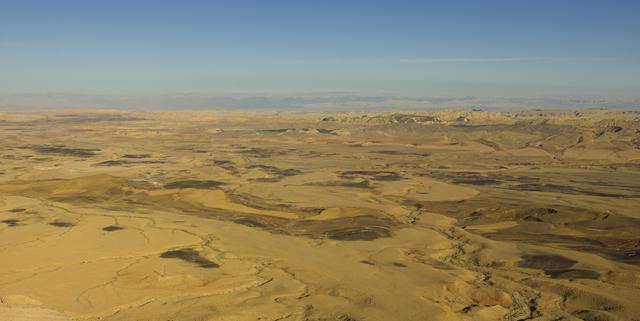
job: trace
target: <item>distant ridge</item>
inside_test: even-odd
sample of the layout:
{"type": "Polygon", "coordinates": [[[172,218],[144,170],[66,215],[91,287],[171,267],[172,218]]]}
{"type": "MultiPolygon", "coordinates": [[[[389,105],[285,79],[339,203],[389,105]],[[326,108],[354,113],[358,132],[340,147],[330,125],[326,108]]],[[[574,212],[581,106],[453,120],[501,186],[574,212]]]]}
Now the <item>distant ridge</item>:
{"type": "Polygon", "coordinates": [[[222,109],[255,109],[315,111],[369,111],[392,110],[429,110],[452,109],[477,109],[499,111],[521,110],[538,108],[547,109],[611,108],[618,109],[640,109],[640,98],[614,99],[587,97],[502,97],[488,98],[467,96],[463,97],[419,97],[376,94],[326,92],[328,93],[305,93],[284,95],[252,94],[225,94],[215,95],[187,94],[152,96],[69,95],[63,94],[34,94],[0,95],[0,110],[37,109],[90,108],[136,110],[222,109]]]}

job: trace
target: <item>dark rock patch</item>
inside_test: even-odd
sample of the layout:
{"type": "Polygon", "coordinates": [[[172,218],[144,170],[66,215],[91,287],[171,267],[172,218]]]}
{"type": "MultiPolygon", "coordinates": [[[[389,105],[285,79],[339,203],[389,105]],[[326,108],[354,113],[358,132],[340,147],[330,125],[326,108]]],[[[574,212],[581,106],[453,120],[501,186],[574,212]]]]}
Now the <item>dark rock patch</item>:
{"type": "Polygon", "coordinates": [[[459,178],[452,181],[452,183],[457,184],[464,184],[480,186],[493,185],[497,185],[501,183],[501,181],[493,179],[483,178],[469,177],[471,178],[459,178]]]}
{"type": "Polygon", "coordinates": [[[566,269],[570,268],[578,262],[571,259],[558,255],[525,255],[521,256],[522,260],[519,264],[520,267],[533,269],[546,270],[557,270],[566,269]]]}
{"type": "Polygon", "coordinates": [[[560,269],[556,270],[545,270],[544,273],[552,278],[561,279],[597,279],[601,276],[598,272],[590,270],[580,269],[560,269]]]}
{"type": "Polygon", "coordinates": [[[71,227],[76,225],[74,224],[69,222],[59,221],[56,221],[48,223],[49,225],[57,227],[71,227]]]}
{"type": "Polygon", "coordinates": [[[10,227],[14,227],[17,226],[19,221],[15,219],[8,219],[0,221],[1,222],[5,224],[10,227]]]}
{"type": "Polygon", "coordinates": [[[372,151],[369,153],[378,154],[392,155],[403,156],[413,156],[426,157],[431,155],[428,153],[407,152],[405,152],[394,150],[382,150],[378,151],[372,151]]]}
{"type": "Polygon", "coordinates": [[[170,250],[165,252],[160,255],[161,258],[176,258],[188,262],[193,263],[197,265],[202,268],[218,268],[220,265],[201,256],[199,252],[191,248],[183,248],[185,249],[170,250]]]}
{"type": "Polygon", "coordinates": [[[247,218],[241,218],[231,221],[237,224],[243,225],[251,227],[264,228],[268,226],[266,225],[255,220],[254,220],[247,218]]]}
{"type": "Polygon", "coordinates": [[[465,306],[461,311],[461,312],[466,314],[470,312],[475,308],[479,306],[476,304],[470,304],[472,305],[465,306]]]}
{"type": "Polygon", "coordinates": [[[372,188],[372,186],[368,180],[364,180],[360,181],[339,181],[317,182],[307,183],[304,185],[317,186],[336,186],[340,187],[361,188],[372,188]]]}
{"type": "Polygon", "coordinates": [[[256,182],[272,183],[281,181],[284,178],[280,176],[275,176],[277,177],[263,177],[252,179],[251,180],[251,181],[256,182]]]}
{"type": "Polygon", "coordinates": [[[181,181],[176,181],[165,184],[163,188],[170,189],[195,188],[198,189],[211,189],[219,187],[226,184],[218,181],[210,180],[183,180],[181,181]]]}
{"type": "Polygon", "coordinates": [[[360,177],[366,177],[372,180],[381,181],[397,181],[405,178],[395,172],[389,171],[383,171],[361,170],[356,170],[354,171],[344,171],[339,173],[338,177],[345,179],[354,179],[360,177]]]}
{"type": "Polygon", "coordinates": [[[390,230],[384,227],[372,226],[365,226],[361,227],[351,227],[339,229],[331,230],[324,233],[324,235],[328,238],[336,240],[349,241],[368,241],[383,237],[389,237],[392,235],[390,230]]]}
{"type": "Polygon", "coordinates": [[[96,155],[96,151],[97,152],[101,151],[98,149],[91,149],[77,148],[67,147],[63,145],[39,145],[35,146],[32,146],[31,149],[36,152],[46,154],[52,154],[66,156],[82,157],[83,158],[91,157],[96,155]]]}
{"type": "Polygon", "coordinates": [[[111,232],[122,230],[125,228],[115,225],[110,225],[112,226],[107,226],[101,229],[104,231],[111,232]]]}
{"type": "Polygon", "coordinates": [[[233,175],[237,175],[238,171],[235,165],[235,163],[229,160],[212,160],[213,164],[217,166],[226,170],[233,175]]]}
{"type": "Polygon", "coordinates": [[[250,165],[246,168],[253,169],[260,169],[264,171],[273,175],[282,176],[293,176],[301,174],[301,171],[294,169],[282,169],[274,166],[262,165],[250,165]]]}
{"type": "Polygon", "coordinates": [[[524,221],[535,222],[544,222],[546,218],[550,215],[556,214],[558,211],[552,208],[524,208],[522,209],[517,209],[513,211],[513,215],[515,219],[524,221]]]}
{"type": "Polygon", "coordinates": [[[101,162],[100,162],[94,165],[97,166],[120,166],[128,164],[130,164],[130,162],[125,160],[109,160],[101,162]]]}
{"type": "Polygon", "coordinates": [[[95,166],[122,166],[126,165],[145,164],[162,164],[166,163],[166,161],[158,160],[153,160],[133,161],[125,159],[121,159],[119,160],[109,160],[97,163],[95,166]]]}
{"type": "Polygon", "coordinates": [[[333,130],[326,129],[322,128],[317,128],[319,129],[315,129],[321,134],[337,135],[334,132],[333,134],[333,130]]]}
{"type": "Polygon", "coordinates": [[[584,321],[612,321],[616,320],[615,318],[611,317],[607,314],[605,312],[599,311],[583,310],[579,310],[573,313],[573,314],[579,318],[584,321]]]}
{"type": "Polygon", "coordinates": [[[584,195],[606,197],[640,197],[640,195],[625,195],[609,193],[595,191],[582,189],[570,186],[561,185],[553,184],[519,184],[508,187],[511,189],[522,191],[529,191],[548,192],[568,194],[579,195],[584,195]]]}
{"type": "Polygon", "coordinates": [[[561,279],[597,279],[601,276],[598,272],[584,269],[571,269],[577,262],[571,259],[558,255],[524,255],[519,265],[519,267],[543,270],[546,275],[552,278],[561,279]]]}
{"type": "Polygon", "coordinates": [[[340,313],[336,316],[335,320],[338,321],[356,321],[358,320],[346,314],[340,313]]]}
{"type": "Polygon", "coordinates": [[[288,128],[280,128],[278,129],[269,129],[257,130],[258,133],[283,133],[288,131],[288,128]]]}
{"type": "Polygon", "coordinates": [[[226,165],[231,165],[235,164],[231,161],[227,160],[213,160],[213,162],[214,164],[219,166],[226,165]]]}
{"type": "Polygon", "coordinates": [[[151,154],[126,154],[122,156],[122,158],[133,159],[138,159],[147,158],[151,157],[151,154]]]}
{"type": "Polygon", "coordinates": [[[535,216],[530,215],[522,218],[523,221],[536,222],[543,222],[543,219],[540,218],[535,216]]]}

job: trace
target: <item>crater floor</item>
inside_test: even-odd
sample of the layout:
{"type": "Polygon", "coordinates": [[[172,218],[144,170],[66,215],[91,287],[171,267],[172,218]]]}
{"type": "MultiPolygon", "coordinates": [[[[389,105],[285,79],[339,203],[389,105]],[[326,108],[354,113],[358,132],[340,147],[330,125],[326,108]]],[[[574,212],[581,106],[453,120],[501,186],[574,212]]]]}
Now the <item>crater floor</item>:
{"type": "Polygon", "coordinates": [[[474,111],[343,113],[224,111],[134,112],[99,110],[0,112],[0,320],[411,320],[640,320],[640,112],[610,110],[495,112],[474,111]]]}

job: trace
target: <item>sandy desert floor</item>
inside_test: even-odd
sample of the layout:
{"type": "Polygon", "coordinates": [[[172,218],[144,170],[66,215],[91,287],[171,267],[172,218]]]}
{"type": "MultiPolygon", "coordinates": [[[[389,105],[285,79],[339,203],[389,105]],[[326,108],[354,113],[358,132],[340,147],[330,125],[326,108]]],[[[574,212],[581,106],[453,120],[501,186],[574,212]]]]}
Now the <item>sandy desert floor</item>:
{"type": "Polygon", "coordinates": [[[133,112],[98,110],[0,112],[0,320],[341,320],[640,320],[640,112],[605,110],[558,111],[538,110],[508,113],[473,111],[346,113],[282,113],[266,111],[221,111],[133,112]]]}

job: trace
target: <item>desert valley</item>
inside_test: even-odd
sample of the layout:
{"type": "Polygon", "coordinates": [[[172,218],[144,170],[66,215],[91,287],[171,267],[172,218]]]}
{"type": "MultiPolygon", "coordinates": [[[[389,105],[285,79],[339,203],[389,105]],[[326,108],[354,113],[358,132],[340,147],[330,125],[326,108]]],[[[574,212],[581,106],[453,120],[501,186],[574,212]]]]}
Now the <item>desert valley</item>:
{"type": "Polygon", "coordinates": [[[506,113],[475,110],[424,112],[321,113],[317,112],[236,111],[131,112],[108,110],[3,111],[0,116],[0,320],[12,320],[566,320],[640,320],[640,112],[617,110],[535,110],[506,113]]]}

